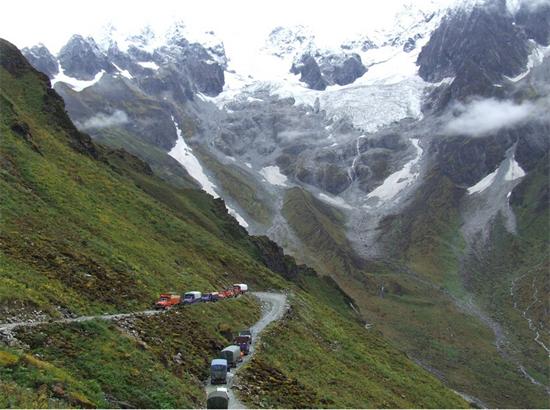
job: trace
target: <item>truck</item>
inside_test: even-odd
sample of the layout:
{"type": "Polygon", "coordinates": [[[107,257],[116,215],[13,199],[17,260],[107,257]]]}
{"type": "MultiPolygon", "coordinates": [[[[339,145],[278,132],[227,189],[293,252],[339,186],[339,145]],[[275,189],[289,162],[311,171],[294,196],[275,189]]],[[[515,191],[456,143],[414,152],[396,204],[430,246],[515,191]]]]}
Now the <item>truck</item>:
{"type": "Polygon", "coordinates": [[[237,366],[238,362],[242,361],[241,355],[241,351],[240,346],[236,345],[230,345],[222,350],[221,353],[221,358],[227,360],[228,369],[229,368],[233,368],[237,366]]]}
{"type": "Polygon", "coordinates": [[[228,364],[226,359],[214,359],[211,363],[211,384],[226,384],[227,380],[228,364]]]}
{"type": "Polygon", "coordinates": [[[183,297],[183,303],[184,305],[193,304],[201,301],[202,296],[201,292],[195,291],[189,291],[191,292],[186,292],[183,297]]]}
{"type": "Polygon", "coordinates": [[[207,409],[227,409],[229,406],[229,396],[226,388],[218,388],[214,391],[210,392],[207,396],[207,409]]]}
{"type": "Polygon", "coordinates": [[[235,297],[238,295],[235,291],[234,289],[227,289],[219,292],[220,298],[224,299],[226,298],[235,297]]]}
{"type": "Polygon", "coordinates": [[[248,290],[248,285],[246,284],[242,284],[234,284],[233,287],[234,291],[238,294],[245,294],[248,290]]]}
{"type": "Polygon", "coordinates": [[[233,344],[239,346],[241,351],[244,355],[248,355],[250,351],[251,341],[251,337],[247,335],[239,335],[233,340],[233,344]]]}
{"type": "Polygon", "coordinates": [[[160,309],[167,310],[172,308],[173,306],[178,305],[181,303],[181,297],[179,294],[171,293],[163,293],[165,294],[160,294],[159,299],[155,304],[154,307],[156,309],[160,309]]]}
{"type": "Polygon", "coordinates": [[[202,302],[215,302],[219,300],[219,293],[217,292],[210,292],[212,293],[203,294],[201,298],[202,302]]]}
{"type": "Polygon", "coordinates": [[[250,339],[250,343],[252,343],[252,333],[250,329],[246,329],[239,332],[239,336],[248,336],[250,339]]]}

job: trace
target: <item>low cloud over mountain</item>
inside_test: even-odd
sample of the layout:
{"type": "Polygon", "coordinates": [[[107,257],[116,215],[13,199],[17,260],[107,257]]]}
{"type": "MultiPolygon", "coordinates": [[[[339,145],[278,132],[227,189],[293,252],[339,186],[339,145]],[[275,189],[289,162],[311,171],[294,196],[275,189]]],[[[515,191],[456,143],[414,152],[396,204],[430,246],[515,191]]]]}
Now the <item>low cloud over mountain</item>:
{"type": "Polygon", "coordinates": [[[93,129],[106,128],[115,126],[122,125],[128,122],[128,118],[127,114],[123,111],[119,110],[115,110],[112,114],[102,113],[93,116],[81,123],[76,124],[82,129],[93,129]]]}

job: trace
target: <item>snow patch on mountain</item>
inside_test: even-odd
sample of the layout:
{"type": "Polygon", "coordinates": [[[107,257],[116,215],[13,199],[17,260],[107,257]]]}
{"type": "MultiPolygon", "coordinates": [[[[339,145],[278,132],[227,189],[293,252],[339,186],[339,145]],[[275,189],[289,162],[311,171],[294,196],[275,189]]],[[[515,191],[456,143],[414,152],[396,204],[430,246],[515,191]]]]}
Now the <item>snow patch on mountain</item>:
{"type": "Polygon", "coordinates": [[[474,185],[468,188],[467,189],[468,194],[472,195],[473,194],[482,192],[492,185],[495,179],[498,172],[498,167],[497,169],[483,178],[478,182],[474,185]]]}
{"type": "Polygon", "coordinates": [[[205,191],[215,198],[219,197],[216,191],[216,186],[209,178],[204,171],[202,166],[194,154],[192,149],[187,144],[183,138],[181,130],[173,116],[172,120],[177,132],[177,140],[175,145],[168,154],[179,162],[195,180],[197,180],[203,189],[205,191]]]}
{"type": "Polygon", "coordinates": [[[411,142],[416,150],[416,154],[414,158],[405,164],[402,169],[392,174],[385,179],[382,185],[370,192],[367,196],[368,199],[373,198],[377,198],[382,201],[387,201],[392,199],[395,197],[407,187],[414,183],[420,172],[418,164],[422,156],[423,151],[419,144],[418,139],[410,139],[411,142]]]}
{"type": "Polygon", "coordinates": [[[504,160],[497,169],[486,176],[474,185],[468,188],[467,189],[468,194],[479,194],[491,187],[500,179],[504,181],[514,181],[526,175],[525,171],[521,167],[515,159],[515,154],[504,160]]]}
{"type": "Polygon", "coordinates": [[[129,71],[124,69],[122,69],[117,65],[114,63],[112,63],[113,65],[117,70],[121,76],[131,80],[133,77],[129,71]]]}
{"type": "Polygon", "coordinates": [[[330,196],[323,193],[319,193],[319,199],[322,201],[340,208],[349,209],[353,209],[353,207],[346,202],[343,198],[330,196]]]}
{"type": "Polygon", "coordinates": [[[467,190],[468,194],[464,197],[461,209],[462,217],[464,222],[461,229],[467,241],[476,241],[480,232],[483,240],[487,239],[490,231],[491,223],[499,213],[504,219],[504,224],[509,233],[516,233],[516,217],[509,202],[511,193],[525,175],[524,171],[515,159],[516,144],[507,150],[505,159],[500,163],[499,167],[467,190]]]}
{"type": "Polygon", "coordinates": [[[160,67],[154,62],[152,61],[146,61],[142,62],[137,62],[137,64],[145,68],[150,69],[155,71],[159,70],[160,67]]]}
{"type": "Polygon", "coordinates": [[[233,208],[229,206],[226,203],[226,208],[227,208],[230,215],[233,216],[242,227],[247,228],[249,225],[245,219],[233,208]]]}
{"type": "Polygon", "coordinates": [[[509,164],[508,169],[504,177],[504,179],[508,181],[512,181],[521,178],[526,175],[525,171],[523,170],[519,164],[515,159],[515,155],[511,160],[509,164]]]}
{"type": "Polygon", "coordinates": [[[514,77],[509,77],[505,76],[506,79],[512,82],[517,82],[521,80],[527,76],[531,71],[535,67],[541,64],[545,57],[550,55],[550,46],[546,47],[539,45],[531,39],[530,41],[533,50],[529,55],[526,69],[527,70],[514,77]]]}
{"type": "Polygon", "coordinates": [[[105,69],[98,72],[92,80],[80,80],[76,78],[71,77],[65,74],[63,69],[61,65],[58,60],[59,73],[51,80],[51,86],[53,87],[56,83],[60,82],[65,83],[71,87],[75,92],[80,92],[89,87],[99,82],[105,73],[105,69]]]}
{"type": "Polygon", "coordinates": [[[283,187],[287,187],[287,177],[281,173],[278,166],[269,166],[262,168],[259,172],[270,184],[283,187]]]}

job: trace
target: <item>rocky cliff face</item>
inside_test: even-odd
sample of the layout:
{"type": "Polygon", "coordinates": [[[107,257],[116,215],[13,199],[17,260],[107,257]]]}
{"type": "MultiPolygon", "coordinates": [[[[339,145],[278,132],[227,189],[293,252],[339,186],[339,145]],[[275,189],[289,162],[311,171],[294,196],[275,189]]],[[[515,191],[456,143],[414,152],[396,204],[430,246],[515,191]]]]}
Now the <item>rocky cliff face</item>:
{"type": "MultiPolygon", "coordinates": [[[[98,82],[80,91],[60,83],[55,87],[65,97],[70,115],[82,125],[104,107],[125,111],[129,121],[119,125],[89,130],[93,135],[133,147],[145,145],[153,163],[175,147],[179,128],[185,144],[183,165],[189,169],[199,165],[228,205],[245,221],[248,231],[273,237],[303,260],[321,265],[364,304],[366,312],[380,312],[379,325],[398,329],[413,351],[431,365],[446,369],[455,366],[445,353],[451,347],[472,372],[458,376],[448,373],[452,383],[469,380],[468,389],[493,404],[504,386],[485,386],[480,375],[494,379],[488,364],[504,361],[514,381],[505,388],[528,387],[530,392],[542,390],[517,371],[522,362],[507,361],[494,348],[494,334],[484,326],[515,321],[503,299],[482,307],[496,316],[490,318],[471,306],[458,306],[479,319],[474,329],[456,331],[468,336],[455,344],[441,336],[447,328],[435,330],[420,317],[414,330],[406,322],[394,328],[384,317],[407,321],[399,312],[412,312],[409,295],[434,307],[435,298],[447,307],[463,300],[485,300],[488,294],[480,287],[484,277],[468,271],[471,255],[485,259],[486,249],[502,249],[502,243],[526,229],[531,198],[540,203],[546,195],[537,184],[542,177],[536,173],[550,148],[547,116],[549,71],[547,8],[520,8],[513,12],[500,0],[458,6],[448,12],[415,13],[410,7],[396,29],[379,37],[364,35],[335,50],[321,50],[307,30],[276,29],[271,33],[265,57],[271,57],[273,78],[233,70],[221,47],[191,42],[179,29],[159,43],[152,33],[143,33],[126,44],[111,44],[100,49],[117,70],[104,75],[98,82]],[[373,277],[355,259],[388,263],[390,274],[373,277]],[[481,336],[488,347],[482,358],[459,346],[481,336]],[[428,340],[436,340],[445,354],[435,360],[428,340]],[[516,189],[521,189],[526,202],[515,203],[516,189]],[[400,292],[378,304],[384,294],[398,288],[400,292]],[[527,189],[523,181],[534,180],[527,189]]],[[[476,265],[484,272],[507,272],[511,277],[499,276],[499,295],[506,294],[507,281],[518,272],[508,267],[499,271],[495,258],[476,265]]],[[[427,314],[434,323],[448,314],[462,324],[464,318],[439,307],[427,314]]],[[[271,267],[292,277],[295,273],[279,263],[271,267]]],[[[268,248],[263,255],[267,264],[279,250],[268,248]]]]}
{"type": "Polygon", "coordinates": [[[515,17],[518,25],[523,28],[528,38],[535,40],[539,44],[546,46],[550,45],[550,4],[542,2],[536,3],[523,2],[515,17]]]}
{"type": "Polygon", "coordinates": [[[58,64],[56,59],[50,52],[43,44],[41,44],[28,48],[21,49],[23,54],[32,65],[34,67],[41,72],[45,74],[50,78],[52,78],[59,73],[59,69],[58,64]]]}
{"type": "Polygon", "coordinates": [[[345,85],[353,83],[356,79],[360,78],[367,70],[362,63],[361,58],[358,54],[353,53],[351,54],[320,54],[315,58],[309,54],[305,54],[300,58],[298,62],[293,64],[291,68],[292,73],[301,75],[300,80],[305,83],[311,88],[317,90],[324,90],[327,86],[336,84],[339,85],[345,85]]]}
{"type": "Polygon", "coordinates": [[[84,38],[79,35],[74,35],[60,51],[58,57],[60,63],[66,74],[72,77],[85,80],[90,80],[94,78],[97,73],[103,70],[106,72],[111,73],[115,71],[115,67],[111,64],[92,38],[84,38]]]}
{"type": "Polygon", "coordinates": [[[487,5],[477,5],[471,9],[460,8],[446,16],[431,36],[429,41],[422,49],[417,61],[420,76],[426,81],[439,82],[447,78],[454,78],[449,88],[450,99],[461,100],[473,95],[491,96],[499,91],[494,89],[494,84],[500,84],[505,77],[515,77],[524,70],[528,59],[529,49],[524,31],[516,25],[513,16],[509,14],[503,1],[496,1],[487,5]]]}

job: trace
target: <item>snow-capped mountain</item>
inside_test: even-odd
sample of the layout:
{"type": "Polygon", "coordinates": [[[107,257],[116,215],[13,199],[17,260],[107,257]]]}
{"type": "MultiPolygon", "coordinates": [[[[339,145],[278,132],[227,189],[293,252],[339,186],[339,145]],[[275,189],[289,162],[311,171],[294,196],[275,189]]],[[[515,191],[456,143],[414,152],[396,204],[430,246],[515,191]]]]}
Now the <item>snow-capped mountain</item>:
{"type": "MultiPolygon", "coordinates": [[[[329,44],[305,26],[275,27],[265,39],[240,48],[218,39],[213,32],[193,33],[180,21],[161,33],[148,27],[136,34],[122,35],[110,26],[97,39],[74,36],[56,57],[41,45],[23,51],[31,63],[50,77],[57,91],[64,97],[71,118],[94,137],[144,156],[164,179],[182,182],[182,167],[206,191],[225,200],[233,215],[252,233],[269,235],[295,254],[346,284],[344,277],[363,269],[363,260],[404,263],[405,271],[425,269],[423,279],[448,296],[449,277],[439,278],[440,270],[464,285],[462,294],[452,295],[453,304],[466,294],[486,297],[482,285],[472,286],[472,266],[485,273],[476,257],[488,264],[495,262],[480,256],[500,245],[494,241],[495,229],[502,228],[506,235],[521,235],[523,220],[513,210],[531,200],[537,181],[541,180],[550,147],[548,112],[550,69],[550,6],[542,1],[535,6],[527,1],[474,0],[456,3],[431,1],[404,6],[388,27],[367,28],[353,37],[329,44]]],[[[514,368],[525,365],[519,358],[514,368]]]]}

